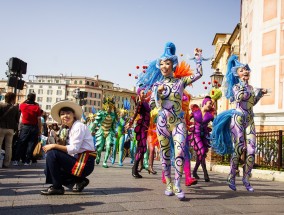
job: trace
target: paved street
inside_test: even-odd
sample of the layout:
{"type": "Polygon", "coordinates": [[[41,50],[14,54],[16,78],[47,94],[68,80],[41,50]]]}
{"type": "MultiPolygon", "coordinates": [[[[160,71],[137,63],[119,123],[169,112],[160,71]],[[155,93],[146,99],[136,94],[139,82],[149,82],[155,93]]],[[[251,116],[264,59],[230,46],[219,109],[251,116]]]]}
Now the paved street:
{"type": "Polygon", "coordinates": [[[125,215],[130,214],[219,214],[284,214],[284,186],[283,182],[260,181],[252,180],[252,184],[256,191],[252,193],[247,192],[241,184],[241,178],[237,178],[238,192],[231,191],[225,184],[226,174],[209,172],[212,181],[208,183],[200,180],[198,184],[191,187],[187,187],[183,186],[186,196],[185,201],[181,202],[174,196],[168,197],[163,194],[165,186],[161,181],[161,175],[160,162],[155,161],[155,169],[159,171],[157,175],[150,175],[144,169],[142,172],[143,179],[134,179],[131,175],[131,165],[127,157],[124,166],[119,168],[116,164],[107,169],[102,168],[100,164],[89,178],[91,183],[82,193],[74,193],[67,190],[64,196],[43,196],[38,193],[47,185],[44,184],[45,178],[43,173],[44,163],[44,159],[35,165],[27,167],[26,166],[14,167],[10,169],[0,169],[0,214],[10,215],[15,214],[117,214],[125,215]]]}

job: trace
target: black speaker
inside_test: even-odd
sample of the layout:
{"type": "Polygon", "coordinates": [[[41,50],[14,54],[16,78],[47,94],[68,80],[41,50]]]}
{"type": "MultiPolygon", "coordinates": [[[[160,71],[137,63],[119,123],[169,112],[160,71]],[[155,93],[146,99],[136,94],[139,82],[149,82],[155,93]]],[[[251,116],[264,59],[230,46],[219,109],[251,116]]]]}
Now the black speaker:
{"type": "Polygon", "coordinates": [[[10,76],[8,79],[7,84],[8,86],[12,87],[16,87],[17,81],[17,77],[10,76]]]}
{"type": "Polygon", "coordinates": [[[23,90],[23,89],[25,82],[25,81],[20,79],[19,81],[18,79],[17,88],[17,89],[22,90],[23,90]]]}
{"type": "Polygon", "coordinates": [[[9,59],[8,66],[10,70],[18,73],[22,72],[20,73],[22,74],[26,74],[27,67],[27,63],[23,61],[18,58],[14,57],[13,57],[9,59]]]}

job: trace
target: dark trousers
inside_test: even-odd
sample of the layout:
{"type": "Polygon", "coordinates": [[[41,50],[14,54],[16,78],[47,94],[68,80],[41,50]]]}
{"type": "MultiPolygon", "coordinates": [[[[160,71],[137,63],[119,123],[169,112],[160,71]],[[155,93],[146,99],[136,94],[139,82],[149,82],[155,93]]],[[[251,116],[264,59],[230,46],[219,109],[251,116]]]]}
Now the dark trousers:
{"type": "Polygon", "coordinates": [[[76,183],[81,182],[84,178],[92,173],[94,169],[94,158],[90,156],[89,157],[81,176],[82,177],[78,177],[71,174],[73,166],[74,166],[76,162],[76,158],[62,151],[54,149],[47,152],[46,157],[46,170],[45,168],[46,182],[48,184],[52,184],[55,189],[59,189],[62,188],[62,185],[69,187],[75,184],[76,183]]]}
{"type": "Polygon", "coordinates": [[[28,163],[32,160],[33,156],[33,151],[37,142],[38,142],[38,136],[39,130],[37,125],[22,125],[20,130],[19,137],[17,141],[15,153],[15,159],[13,160],[19,161],[22,157],[23,162],[27,162],[28,163]]]}

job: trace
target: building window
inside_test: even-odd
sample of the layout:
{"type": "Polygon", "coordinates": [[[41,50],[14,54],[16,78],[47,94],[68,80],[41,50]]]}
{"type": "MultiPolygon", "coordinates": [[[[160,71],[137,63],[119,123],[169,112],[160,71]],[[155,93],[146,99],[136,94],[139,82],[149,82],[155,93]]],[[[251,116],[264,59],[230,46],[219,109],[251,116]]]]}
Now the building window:
{"type": "Polygon", "coordinates": [[[61,89],[61,86],[58,86],[58,89],[61,89]]]}
{"type": "Polygon", "coordinates": [[[52,102],[52,97],[47,97],[46,100],[46,102],[52,102]]]}
{"type": "Polygon", "coordinates": [[[93,83],[92,81],[91,86],[94,86],[94,82],[93,83]]]}
{"type": "Polygon", "coordinates": [[[59,83],[59,80],[54,81],[57,83],[59,83]]]}
{"type": "Polygon", "coordinates": [[[57,95],[62,95],[62,90],[57,90],[56,96],[57,95]]]}
{"type": "Polygon", "coordinates": [[[70,80],[66,80],[66,84],[70,84],[70,80]]]}
{"type": "Polygon", "coordinates": [[[94,98],[97,98],[97,93],[94,93],[94,98]]]}
{"type": "Polygon", "coordinates": [[[51,105],[46,105],[46,110],[51,110],[51,105]]]}
{"type": "Polygon", "coordinates": [[[43,100],[43,98],[41,97],[37,97],[37,102],[42,102],[43,100]]]}
{"type": "Polygon", "coordinates": [[[30,88],[33,88],[33,85],[30,85],[30,88]]]}
{"type": "Polygon", "coordinates": [[[98,101],[98,106],[100,106],[100,101],[98,101]]]}
{"type": "Polygon", "coordinates": [[[50,88],[52,88],[52,86],[47,87],[50,88]]]}
{"type": "Polygon", "coordinates": [[[94,101],[94,105],[96,105],[96,101],[94,101]]]}
{"type": "Polygon", "coordinates": [[[81,81],[80,79],[79,84],[82,84],[82,80],[81,81]]]}
{"type": "Polygon", "coordinates": [[[56,98],[56,102],[59,102],[61,99],[62,98],[56,98]]]}
{"type": "Polygon", "coordinates": [[[98,94],[99,100],[101,98],[101,94],[98,94]]]}
{"type": "Polygon", "coordinates": [[[86,84],[89,85],[89,81],[87,81],[86,84]]]}
{"type": "Polygon", "coordinates": [[[43,94],[43,89],[38,89],[38,94],[43,94]]]}
{"type": "Polygon", "coordinates": [[[52,95],[53,94],[53,90],[47,90],[47,95],[52,95]]]}
{"type": "Polygon", "coordinates": [[[76,81],[75,79],[74,84],[77,84],[77,80],[76,81]]]}
{"type": "Polygon", "coordinates": [[[33,89],[29,89],[29,93],[33,93],[35,91],[33,89]]]}
{"type": "Polygon", "coordinates": [[[51,80],[48,80],[48,83],[51,83],[51,80]]]}
{"type": "Polygon", "coordinates": [[[43,86],[41,85],[39,85],[39,88],[43,88],[43,86]]]}

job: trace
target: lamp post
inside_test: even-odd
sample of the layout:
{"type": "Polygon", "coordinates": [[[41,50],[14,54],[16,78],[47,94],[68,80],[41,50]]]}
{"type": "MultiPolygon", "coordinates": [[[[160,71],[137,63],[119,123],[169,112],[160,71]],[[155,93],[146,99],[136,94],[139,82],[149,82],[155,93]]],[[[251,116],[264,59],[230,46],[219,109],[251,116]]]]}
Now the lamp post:
{"type": "Polygon", "coordinates": [[[217,115],[217,111],[218,107],[217,101],[222,97],[222,91],[218,88],[221,87],[221,86],[223,79],[224,76],[220,71],[218,67],[214,72],[210,77],[211,77],[212,88],[210,92],[210,95],[211,97],[214,101],[216,108],[215,108],[216,110],[215,115],[217,115]]]}

